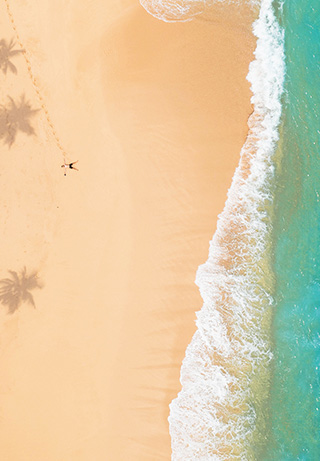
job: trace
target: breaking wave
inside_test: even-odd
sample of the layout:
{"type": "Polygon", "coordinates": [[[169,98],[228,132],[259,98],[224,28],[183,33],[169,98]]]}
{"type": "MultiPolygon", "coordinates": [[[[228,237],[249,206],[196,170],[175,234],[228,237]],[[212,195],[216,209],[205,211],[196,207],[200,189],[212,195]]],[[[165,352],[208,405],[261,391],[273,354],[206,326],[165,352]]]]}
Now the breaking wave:
{"type": "Polygon", "coordinates": [[[254,110],[248,121],[249,132],[241,153],[240,163],[235,173],[224,209],[219,218],[216,232],[210,244],[209,257],[206,263],[199,267],[196,280],[204,303],[202,309],[197,314],[197,330],[188,346],[181,370],[182,390],[171,404],[169,420],[172,443],[172,461],[258,459],[257,454],[262,446],[268,418],[265,410],[269,389],[269,364],[272,357],[270,345],[270,327],[274,280],[270,266],[271,248],[270,236],[274,182],[274,153],[279,136],[278,130],[281,114],[281,98],[283,91],[285,67],[284,61],[283,32],[275,17],[271,0],[262,0],[259,15],[252,28],[257,39],[254,61],[250,65],[248,77],[251,85],[254,110]]]}

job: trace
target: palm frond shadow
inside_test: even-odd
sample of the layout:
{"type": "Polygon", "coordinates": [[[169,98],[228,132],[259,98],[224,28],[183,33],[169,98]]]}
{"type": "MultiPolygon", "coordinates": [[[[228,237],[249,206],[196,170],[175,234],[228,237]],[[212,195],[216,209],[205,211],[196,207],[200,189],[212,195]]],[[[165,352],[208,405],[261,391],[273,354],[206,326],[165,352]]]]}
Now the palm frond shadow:
{"type": "Polygon", "coordinates": [[[19,273],[14,271],[9,270],[11,277],[0,280],[0,303],[7,307],[8,311],[8,314],[13,314],[23,303],[27,303],[31,305],[35,308],[35,301],[30,291],[36,289],[40,289],[44,286],[39,279],[37,272],[33,271],[28,276],[27,271],[25,266],[19,273]]]}
{"type": "Polygon", "coordinates": [[[25,95],[22,95],[18,101],[16,101],[8,95],[9,102],[5,105],[0,105],[0,139],[10,148],[15,141],[18,133],[20,131],[30,136],[35,134],[34,128],[32,126],[30,120],[39,109],[32,109],[31,104],[25,99],[25,95]]]}
{"type": "Polygon", "coordinates": [[[21,53],[23,53],[23,49],[13,49],[15,45],[15,41],[12,39],[8,43],[5,39],[1,39],[0,42],[0,68],[4,74],[7,74],[8,68],[12,73],[17,74],[17,69],[15,65],[11,62],[11,59],[15,56],[21,53]]]}

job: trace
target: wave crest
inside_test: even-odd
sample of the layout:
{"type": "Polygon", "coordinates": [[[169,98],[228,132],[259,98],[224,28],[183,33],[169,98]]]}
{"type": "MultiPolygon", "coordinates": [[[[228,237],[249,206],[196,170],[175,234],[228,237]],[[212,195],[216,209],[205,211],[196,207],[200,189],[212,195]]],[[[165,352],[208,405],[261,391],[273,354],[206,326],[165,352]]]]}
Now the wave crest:
{"type": "Polygon", "coordinates": [[[259,17],[252,28],[257,38],[255,59],[250,65],[248,79],[251,84],[254,111],[249,120],[249,133],[242,149],[240,163],[235,173],[224,209],[218,220],[217,230],[210,244],[209,257],[206,263],[198,268],[196,281],[204,302],[202,309],[197,314],[197,330],[188,346],[181,370],[182,389],[177,398],[171,402],[169,420],[172,443],[172,459],[185,461],[204,460],[255,459],[250,449],[254,443],[259,445],[260,433],[262,444],[265,420],[263,405],[268,394],[268,372],[271,355],[269,338],[273,284],[273,278],[270,266],[270,241],[272,198],[272,188],[274,177],[273,157],[278,137],[278,130],[281,114],[281,96],[283,91],[284,71],[283,33],[276,20],[272,7],[272,0],[262,0],[259,17]]]}

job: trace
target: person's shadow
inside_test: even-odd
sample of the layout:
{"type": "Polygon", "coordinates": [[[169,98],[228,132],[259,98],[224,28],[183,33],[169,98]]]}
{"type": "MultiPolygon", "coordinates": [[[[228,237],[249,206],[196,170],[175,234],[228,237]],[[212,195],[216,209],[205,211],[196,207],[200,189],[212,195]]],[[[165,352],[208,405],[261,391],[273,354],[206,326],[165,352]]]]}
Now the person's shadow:
{"type": "Polygon", "coordinates": [[[42,288],[43,286],[39,279],[37,272],[33,271],[28,276],[27,271],[25,266],[19,273],[14,271],[9,270],[10,278],[5,278],[0,281],[0,303],[8,308],[8,314],[12,314],[19,308],[21,304],[26,303],[31,304],[35,309],[35,301],[30,291],[42,288]]]}
{"type": "Polygon", "coordinates": [[[30,136],[35,134],[34,128],[32,126],[30,120],[39,109],[32,109],[30,103],[25,99],[25,95],[22,95],[20,100],[16,101],[8,95],[9,102],[5,105],[0,105],[0,139],[10,148],[15,141],[18,133],[20,131],[30,136]]]}
{"type": "Polygon", "coordinates": [[[8,68],[12,73],[17,74],[17,69],[13,63],[11,61],[12,58],[17,55],[23,52],[23,50],[19,49],[17,50],[13,49],[15,45],[15,43],[13,39],[9,42],[8,43],[5,39],[1,39],[0,42],[0,68],[4,74],[7,74],[8,68]]]}

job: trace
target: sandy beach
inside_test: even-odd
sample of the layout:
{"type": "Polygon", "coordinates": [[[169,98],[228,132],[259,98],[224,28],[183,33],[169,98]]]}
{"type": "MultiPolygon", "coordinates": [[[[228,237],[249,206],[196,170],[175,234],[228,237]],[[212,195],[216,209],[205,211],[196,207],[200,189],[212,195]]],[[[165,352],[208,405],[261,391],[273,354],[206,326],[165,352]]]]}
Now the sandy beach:
{"type": "MultiPolygon", "coordinates": [[[[78,160],[79,171],[68,170],[65,178],[60,166],[64,161],[34,87],[22,52],[11,57],[17,71],[1,72],[1,103],[16,121],[13,142],[6,138],[7,121],[2,121],[4,134],[1,139],[1,180],[2,251],[0,279],[13,278],[8,270],[20,273],[26,266],[26,274],[37,273],[42,287],[31,291],[36,307],[22,301],[12,314],[8,314],[8,305],[2,302],[0,329],[0,456],[7,461],[146,461],[169,460],[171,452],[168,426],[169,404],[180,390],[179,374],[186,347],[195,331],[195,312],[201,308],[202,301],[194,281],[197,267],[206,260],[210,240],[223,207],[247,132],[247,119],[251,111],[249,83],[245,79],[255,44],[251,31],[253,13],[247,8],[239,10],[232,6],[214,7],[202,17],[187,23],[166,24],[150,16],[137,1],[77,0],[8,1],[16,26],[31,66],[32,73],[69,162],[78,160]],[[29,113],[12,109],[12,100],[16,107],[29,107],[29,113]]],[[[5,3],[0,3],[1,40],[16,39],[5,3]]]]}

